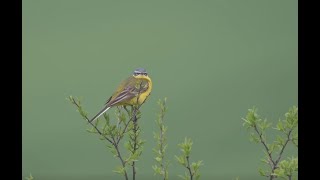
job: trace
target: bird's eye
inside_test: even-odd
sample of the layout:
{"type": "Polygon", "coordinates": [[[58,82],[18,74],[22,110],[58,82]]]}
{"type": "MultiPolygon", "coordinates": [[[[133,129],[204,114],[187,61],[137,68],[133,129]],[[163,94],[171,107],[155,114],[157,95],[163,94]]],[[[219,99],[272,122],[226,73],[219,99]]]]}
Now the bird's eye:
{"type": "Polygon", "coordinates": [[[145,76],[147,76],[147,73],[144,73],[145,76]]]}

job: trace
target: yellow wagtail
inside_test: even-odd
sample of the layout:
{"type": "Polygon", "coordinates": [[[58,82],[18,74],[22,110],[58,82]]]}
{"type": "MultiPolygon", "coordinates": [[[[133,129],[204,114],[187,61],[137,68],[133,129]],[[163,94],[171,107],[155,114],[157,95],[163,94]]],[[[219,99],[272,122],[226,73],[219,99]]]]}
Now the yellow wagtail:
{"type": "Polygon", "coordinates": [[[113,94],[107,101],[104,108],[96,115],[89,121],[92,122],[98,118],[109,109],[114,106],[129,105],[141,105],[147,98],[149,96],[152,89],[152,82],[148,74],[144,68],[136,68],[138,69],[134,70],[133,75],[129,77],[120,84],[117,89],[113,94]]]}

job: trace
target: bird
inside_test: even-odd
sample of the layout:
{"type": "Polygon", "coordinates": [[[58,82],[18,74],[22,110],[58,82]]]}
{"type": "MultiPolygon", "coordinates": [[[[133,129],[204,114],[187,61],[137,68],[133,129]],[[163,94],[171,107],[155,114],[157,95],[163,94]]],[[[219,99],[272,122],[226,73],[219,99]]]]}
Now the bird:
{"type": "Polygon", "coordinates": [[[137,105],[142,105],[146,100],[150,94],[152,89],[152,81],[147,72],[146,69],[142,68],[137,68],[133,71],[132,75],[120,83],[120,84],[113,94],[110,97],[105,104],[104,108],[92,118],[89,122],[91,123],[97,119],[111,108],[116,106],[137,105]]]}

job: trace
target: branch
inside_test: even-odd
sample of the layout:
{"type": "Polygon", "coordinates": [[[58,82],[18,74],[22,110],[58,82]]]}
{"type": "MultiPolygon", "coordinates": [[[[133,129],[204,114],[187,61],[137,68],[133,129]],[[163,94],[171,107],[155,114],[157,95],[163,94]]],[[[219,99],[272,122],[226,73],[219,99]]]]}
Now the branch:
{"type": "MultiPolygon", "coordinates": [[[[133,147],[133,151],[132,154],[136,154],[135,153],[137,149],[137,135],[138,137],[137,133],[138,129],[137,120],[136,114],[139,109],[141,106],[145,101],[144,99],[144,101],[140,106],[139,104],[139,100],[141,91],[141,87],[142,83],[141,81],[138,95],[137,100],[138,107],[134,108],[136,107],[132,106],[133,109],[132,112],[133,113],[131,119],[133,118],[133,130],[134,138],[132,139],[134,143],[133,147]]],[[[136,175],[135,162],[134,160],[132,163],[132,170],[133,176],[133,180],[135,180],[136,175]]]]}
{"type": "MultiPolygon", "coordinates": [[[[130,153],[135,154],[136,152],[140,147],[140,145],[138,148],[138,130],[139,128],[137,122],[137,113],[142,105],[142,103],[143,105],[148,97],[147,96],[141,104],[139,104],[140,94],[141,96],[142,85],[142,81],[140,84],[139,91],[137,96],[137,100],[136,102],[137,106],[132,106],[131,117],[129,121],[133,120],[133,137],[131,137],[131,139],[133,142],[133,151],[130,153]]],[[[135,180],[136,174],[136,169],[135,165],[136,165],[135,161],[132,161],[132,166],[133,180],[135,180]]],[[[128,112],[129,112],[126,108],[125,110],[128,112]]]]}
{"type": "MultiPolygon", "coordinates": [[[[117,152],[117,154],[119,158],[124,169],[124,175],[126,180],[128,180],[128,176],[125,168],[126,164],[126,163],[123,159],[121,155],[120,151],[118,147],[118,144],[114,144],[114,146],[117,152]]],[[[112,138],[115,143],[115,141],[114,136],[113,138],[112,138]]]]}
{"type": "MultiPolygon", "coordinates": [[[[167,171],[164,164],[165,154],[164,155],[165,151],[163,146],[165,142],[164,136],[163,125],[162,123],[160,126],[160,135],[159,133],[160,137],[159,136],[160,140],[160,149],[159,149],[161,152],[161,161],[160,165],[162,170],[164,173],[164,180],[166,180],[167,176],[167,171]]],[[[161,122],[163,122],[163,116],[164,116],[162,113],[161,119],[162,117],[161,122]]]]}
{"type": "MultiPolygon", "coordinates": [[[[112,141],[101,132],[90,120],[86,115],[83,115],[83,116],[87,121],[87,122],[93,126],[98,133],[102,136],[113,145],[114,145],[112,141]]],[[[73,97],[70,97],[71,102],[75,105],[77,106],[78,110],[82,109],[81,108],[81,106],[77,103],[73,97]]]]}
{"type": "Polygon", "coordinates": [[[270,180],[271,180],[277,177],[274,174],[275,171],[278,167],[278,165],[281,159],[283,153],[288,143],[291,139],[290,136],[293,130],[293,128],[292,128],[287,132],[289,133],[284,132],[287,136],[286,140],[282,146],[280,150],[279,155],[276,159],[277,160],[273,160],[272,156],[271,152],[272,153],[268,147],[266,142],[264,138],[262,137],[263,133],[259,131],[256,124],[254,124],[253,127],[255,131],[259,136],[259,139],[260,141],[263,145],[267,152],[269,161],[269,164],[271,168],[271,171],[269,175],[266,175],[267,178],[268,176],[270,180]]]}
{"type": "MultiPolygon", "coordinates": [[[[164,180],[167,180],[168,176],[167,178],[168,174],[167,167],[166,168],[164,163],[165,155],[165,151],[164,147],[165,143],[165,128],[166,128],[163,123],[164,121],[164,117],[166,109],[166,107],[165,107],[161,108],[160,121],[161,123],[159,124],[160,128],[160,132],[159,136],[160,140],[160,148],[161,154],[162,158],[161,156],[161,161],[160,165],[162,170],[164,173],[164,180]]],[[[164,106],[165,106],[166,101],[166,97],[164,100],[164,106]]],[[[161,103],[160,101],[159,103],[161,103]]],[[[161,104],[159,105],[161,106],[161,104]]]]}
{"type": "Polygon", "coordinates": [[[249,109],[245,120],[243,117],[244,122],[243,125],[248,128],[253,128],[254,133],[252,136],[253,140],[261,143],[266,151],[266,160],[262,159],[265,163],[270,165],[270,172],[261,170],[260,168],[259,173],[263,176],[268,177],[270,180],[281,177],[282,178],[287,178],[291,179],[292,171],[297,171],[297,160],[293,159],[289,162],[285,161],[281,161],[284,151],[290,141],[297,146],[297,134],[294,133],[294,129],[298,126],[297,108],[295,106],[291,109],[290,107],[289,112],[285,113],[286,120],[279,120],[279,121],[275,129],[286,134],[282,136],[278,136],[276,140],[271,144],[267,144],[264,130],[271,126],[271,123],[267,123],[267,120],[265,120],[261,123],[258,122],[261,120],[256,113],[256,108],[249,109]],[[273,159],[272,155],[276,146],[277,155],[274,155],[273,159]],[[289,175],[287,171],[291,172],[289,175]],[[254,135],[257,134],[258,136],[254,135]]]}
{"type": "Polygon", "coordinates": [[[270,163],[269,163],[272,169],[273,169],[276,164],[275,163],[272,158],[272,155],[268,147],[266,142],[265,141],[262,137],[262,132],[259,131],[256,125],[252,126],[254,127],[254,129],[259,136],[260,141],[263,145],[267,152],[269,160],[270,163]],[[271,163],[273,164],[270,164],[271,163]]]}
{"type": "MultiPolygon", "coordinates": [[[[125,162],[123,159],[118,147],[118,145],[119,141],[116,141],[113,135],[111,137],[112,139],[109,138],[104,135],[90,120],[87,116],[88,115],[83,114],[82,116],[86,119],[88,123],[94,127],[97,132],[109,142],[113,145],[117,152],[117,156],[118,156],[124,169],[124,175],[126,180],[128,180],[128,176],[126,171],[125,168],[126,163],[125,162]]],[[[72,104],[76,105],[78,109],[79,113],[81,109],[82,109],[79,103],[78,104],[74,98],[70,96],[69,99],[71,100],[72,104]]]]}
{"type": "Polygon", "coordinates": [[[124,105],[124,109],[127,111],[128,115],[130,118],[127,123],[126,123],[124,128],[121,133],[118,139],[117,138],[117,143],[116,141],[117,145],[118,145],[120,141],[123,137],[123,135],[127,132],[129,132],[127,130],[128,126],[132,120],[132,116],[131,118],[130,115],[129,111],[127,110],[125,106],[124,105]]]}
{"type": "Polygon", "coordinates": [[[189,156],[186,156],[187,163],[186,168],[188,169],[190,177],[190,180],[193,180],[193,177],[194,173],[192,173],[192,170],[190,166],[189,160],[189,156]]]}
{"type": "Polygon", "coordinates": [[[167,145],[166,142],[166,131],[167,127],[164,124],[164,117],[167,109],[166,104],[166,98],[164,98],[163,102],[160,98],[158,101],[158,105],[160,106],[160,111],[158,115],[158,119],[156,120],[155,121],[159,129],[159,133],[154,132],[154,137],[157,142],[157,144],[156,148],[153,148],[153,150],[156,155],[156,157],[154,158],[156,161],[156,165],[152,166],[153,170],[154,170],[155,174],[158,174],[163,177],[163,180],[168,180],[168,170],[167,170],[169,163],[169,161],[165,161],[165,153],[167,145]],[[159,165],[160,167],[157,166],[159,165]]]}
{"type": "MultiPolygon", "coordinates": [[[[110,135],[104,133],[104,129],[103,128],[103,132],[99,130],[98,125],[98,123],[94,124],[90,120],[87,116],[86,112],[83,111],[79,100],[75,100],[72,96],[68,97],[72,104],[74,104],[77,108],[82,117],[94,128],[96,132],[110,143],[111,143],[114,148],[116,151],[116,155],[120,160],[123,167],[122,173],[124,173],[125,179],[128,180],[128,176],[125,167],[127,163],[127,162],[122,156],[119,149],[119,144],[121,140],[125,136],[123,135],[131,130],[133,130],[133,131],[134,136],[133,141],[134,144],[132,154],[134,155],[140,146],[137,144],[139,144],[138,139],[138,132],[139,128],[137,124],[137,113],[148,97],[145,98],[143,102],[140,104],[138,104],[142,88],[142,81],[140,84],[140,88],[137,97],[137,106],[132,106],[133,110],[132,109],[131,114],[125,106],[124,107],[130,118],[127,122],[123,121],[124,125],[124,126],[123,130],[121,126],[117,126],[117,129],[116,134],[112,133],[108,134],[110,135]],[[129,128],[129,130],[128,131],[129,123],[130,125],[132,120],[133,122],[133,128],[129,128]]],[[[135,166],[135,161],[132,162],[133,172],[133,180],[135,180],[135,173],[136,175],[135,166]]]]}
{"type": "Polygon", "coordinates": [[[292,129],[288,132],[287,137],[287,139],[281,150],[279,154],[279,156],[276,161],[275,164],[276,162],[276,166],[278,164],[280,160],[286,146],[290,140],[290,136],[292,131],[294,130],[292,129]]]}

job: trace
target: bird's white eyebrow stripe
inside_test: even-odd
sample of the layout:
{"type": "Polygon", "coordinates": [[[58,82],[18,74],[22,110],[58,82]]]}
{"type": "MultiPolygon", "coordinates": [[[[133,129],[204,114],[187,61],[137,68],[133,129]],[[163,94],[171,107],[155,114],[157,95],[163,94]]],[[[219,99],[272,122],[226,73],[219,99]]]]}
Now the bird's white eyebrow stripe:
{"type": "Polygon", "coordinates": [[[147,72],[134,71],[134,73],[141,74],[147,74],[147,72]]]}

